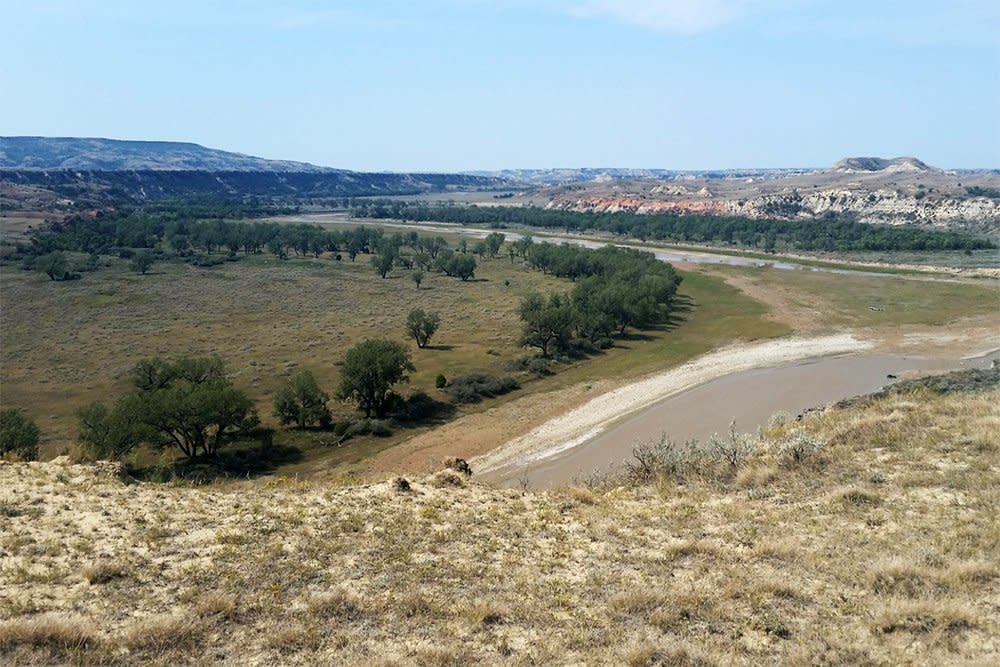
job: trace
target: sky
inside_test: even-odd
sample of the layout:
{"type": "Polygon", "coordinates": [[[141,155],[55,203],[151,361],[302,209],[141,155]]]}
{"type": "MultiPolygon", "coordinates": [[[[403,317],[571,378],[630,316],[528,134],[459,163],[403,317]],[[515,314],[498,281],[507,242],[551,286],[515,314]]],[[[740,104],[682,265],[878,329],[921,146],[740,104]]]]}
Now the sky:
{"type": "Polygon", "coordinates": [[[624,167],[678,169],[826,166],[845,156],[912,156],[945,168],[1000,168],[1000,3],[996,0],[404,0],[285,1],[243,0],[0,0],[0,135],[93,136],[124,139],[190,141],[214,148],[356,170],[449,171],[563,167],[624,167]]]}

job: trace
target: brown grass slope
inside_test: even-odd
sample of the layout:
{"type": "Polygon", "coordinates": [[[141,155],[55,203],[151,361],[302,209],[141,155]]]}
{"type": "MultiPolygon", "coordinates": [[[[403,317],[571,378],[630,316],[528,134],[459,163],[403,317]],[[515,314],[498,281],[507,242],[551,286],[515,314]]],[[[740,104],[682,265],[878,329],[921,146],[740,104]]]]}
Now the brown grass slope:
{"type": "Polygon", "coordinates": [[[411,491],[399,491],[392,481],[348,488],[280,479],[198,487],[121,483],[112,466],[77,466],[66,462],[0,464],[0,662],[7,664],[473,664],[794,664],[995,664],[1000,658],[1000,450],[1000,389],[976,394],[937,395],[924,391],[876,399],[868,405],[813,413],[803,422],[775,427],[738,471],[722,467],[652,484],[538,493],[487,488],[446,472],[413,482],[411,491]],[[781,443],[791,428],[808,431],[827,445],[797,463],[781,443]]]}

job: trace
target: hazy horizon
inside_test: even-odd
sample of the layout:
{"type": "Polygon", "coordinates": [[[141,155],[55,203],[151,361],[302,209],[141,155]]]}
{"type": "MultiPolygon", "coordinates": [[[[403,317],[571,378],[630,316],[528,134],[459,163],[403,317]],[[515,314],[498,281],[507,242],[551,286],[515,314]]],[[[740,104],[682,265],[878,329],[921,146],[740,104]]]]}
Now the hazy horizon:
{"type": "MultiPolygon", "coordinates": [[[[698,173],[716,171],[790,170],[820,170],[829,168],[842,159],[852,158],[901,159],[914,158],[920,160],[920,156],[891,156],[854,155],[843,156],[824,165],[787,165],[772,167],[763,167],[751,165],[720,166],[689,169],[666,167],[637,167],[626,165],[565,165],[543,166],[511,166],[492,169],[467,169],[460,172],[453,172],[434,170],[416,170],[408,173],[422,172],[427,173],[491,173],[511,171],[611,170],[657,171],[684,172],[698,173]]],[[[352,171],[351,166],[342,166],[311,163],[293,158],[263,156],[209,146],[195,141],[180,141],[153,139],[126,139],[115,137],[80,137],[33,135],[0,136],[0,139],[9,138],[74,139],[128,142],[135,143],[173,143],[197,145],[207,149],[222,150],[243,156],[279,161],[300,162],[318,167],[352,171]]],[[[948,170],[973,171],[998,171],[1000,167],[943,167],[922,161],[930,167],[948,170]]],[[[404,173],[397,170],[380,170],[382,171],[404,173]]]]}
{"type": "Polygon", "coordinates": [[[996,169],[1000,162],[1000,6],[990,2],[913,2],[902,7],[827,0],[543,0],[380,2],[325,3],[311,0],[179,3],[43,0],[29,5],[7,4],[0,58],[17,65],[0,70],[0,87],[17,103],[0,106],[0,134],[188,142],[249,155],[359,171],[448,172],[575,168],[700,170],[828,167],[845,156],[915,157],[943,169],[996,169]]]}

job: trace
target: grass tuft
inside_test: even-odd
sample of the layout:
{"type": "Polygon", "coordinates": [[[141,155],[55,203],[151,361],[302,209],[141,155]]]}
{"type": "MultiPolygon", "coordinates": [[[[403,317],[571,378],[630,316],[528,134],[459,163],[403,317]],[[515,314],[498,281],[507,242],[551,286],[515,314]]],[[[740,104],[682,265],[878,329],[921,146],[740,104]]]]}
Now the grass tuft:
{"type": "Polygon", "coordinates": [[[38,616],[0,621],[0,650],[8,650],[23,646],[46,649],[60,655],[64,655],[96,646],[98,642],[98,635],[90,621],[81,618],[64,616],[53,612],[38,616]]]}

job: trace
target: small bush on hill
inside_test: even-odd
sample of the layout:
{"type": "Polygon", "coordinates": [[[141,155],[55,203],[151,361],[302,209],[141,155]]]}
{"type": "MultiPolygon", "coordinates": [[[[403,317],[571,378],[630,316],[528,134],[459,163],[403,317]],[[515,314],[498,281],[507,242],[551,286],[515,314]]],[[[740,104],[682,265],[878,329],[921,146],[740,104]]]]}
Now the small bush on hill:
{"type": "Polygon", "coordinates": [[[504,394],[519,388],[519,385],[515,379],[508,376],[501,378],[485,373],[470,373],[457,376],[449,383],[445,390],[456,403],[472,403],[480,401],[484,397],[493,397],[504,394]]]}
{"type": "Polygon", "coordinates": [[[623,464],[623,473],[629,484],[645,484],[661,478],[667,478],[682,482],[692,472],[699,468],[705,456],[694,439],[681,443],[676,443],[663,434],[658,441],[639,445],[633,449],[633,458],[623,464]]]}

